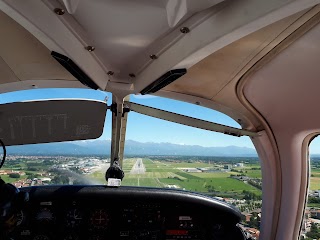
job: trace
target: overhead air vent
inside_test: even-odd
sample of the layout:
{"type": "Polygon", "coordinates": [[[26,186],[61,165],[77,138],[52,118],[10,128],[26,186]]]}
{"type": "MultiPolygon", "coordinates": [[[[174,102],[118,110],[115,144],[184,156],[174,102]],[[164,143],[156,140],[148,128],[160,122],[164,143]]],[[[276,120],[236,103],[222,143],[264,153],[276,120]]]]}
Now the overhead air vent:
{"type": "Polygon", "coordinates": [[[69,58],[59,53],[52,51],[51,53],[52,57],[56,59],[60,64],[78,80],[84,85],[95,90],[96,90],[100,87],[85,73],[69,58]]]}
{"type": "Polygon", "coordinates": [[[182,76],[188,71],[184,68],[185,69],[178,69],[172,70],[167,72],[155,81],[142,90],[140,93],[143,95],[157,92],[158,91],[163,88],[169,84],[173,82],[182,76]]]}

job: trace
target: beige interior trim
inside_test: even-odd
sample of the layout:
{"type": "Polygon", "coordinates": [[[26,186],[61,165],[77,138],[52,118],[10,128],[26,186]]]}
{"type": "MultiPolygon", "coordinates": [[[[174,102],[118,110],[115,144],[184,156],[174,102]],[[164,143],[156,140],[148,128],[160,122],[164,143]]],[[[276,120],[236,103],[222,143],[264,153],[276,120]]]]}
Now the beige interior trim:
{"type": "MultiPolygon", "coordinates": [[[[279,215],[279,210],[281,202],[281,194],[276,194],[281,192],[281,165],[280,156],[278,150],[278,148],[275,137],[270,127],[267,122],[262,116],[251,104],[244,96],[244,89],[246,82],[249,78],[245,75],[239,82],[237,89],[237,94],[240,101],[254,116],[258,118],[262,125],[264,129],[265,134],[270,142],[270,146],[272,153],[270,153],[273,157],[273,169],[264,169],[262,166],[262,174],[266,176],[270,176],[267,171],[275,171],[274,176],[277,178],[273,180],[276,182],[274,192],[272,193],[264,191],[264,196],[269,196],[268,199],[263,199],[263,206],[265,203],[265,201],[273,201],[273,212],[272,214],[273,218],[271,222],[272,223],[271,230],[268,234],[270,238],[269,239],[275,239],[276,234],[277,230],[279,215]],[[273,195],[273,199],[269,197],[273,195]]],[[[271,161],[272,158],[268,157],[269,158],[263,158],[263,153],[260,153],[259,143],[254,139],[252,139],[257,151],[259,156],[261,159],[261,164],[264,165],[262,161],[271,161]]],[[[262,224],[270,224],[263,221],[264,217],[264,212],[262,209],[262,224]]],[[[262,231],[260,236],[264,236],[265,233],[262,231]]],[[[262,177],[263,182],[268,179],[262,177]]],[[[261,149],[264,150],[263,146],[261,149]]],[[[263,229],[263,225],[261,226],[263,229]]],[[[267,239],[269,238],[262,238],[267,239]]]]}
{"type": "Polygon", "coordinates": [[[2,70],[0,73],[0,83],[5,83],[29,80],[61,80],[78,81],[55,60],[51,57],[50,52],[44,45],[29,32],[11,18],[4,13],[0,11],[0,69],[2,70]]]}
{"type": "Polygon", "coordinates": [[[186,74],[174,82],[159,91],[156,95],[162,96],[171,96],[179,101],[178,96],[186,99],[188,94],[192,98],[198,98],[202,103],[207,100],[213,103],[207,105],[214,110],[216,106],[220,106],[219,111],[225,112],[235,120],[240,123],[243,129],[254,131],[262,131],[264,127],[259,120],[249,111],[245,108],[236,96],[236,90],[239,79],[249,71],[259,61],[285,39],[316,15],[320,10],[320,6],[316,6],[311,9],[296,14],[273,24],[241,39],[212,54],[190,68],[186,74]],[[248,56],[244,59],[238,57],[239,52],[246,51],[242,49],[247,49],[250,51],[244,53],[248,56]],[[262,42],[253,47],[251,43],[256,43],[256,41],[262,42]],[[233,54],[238,51],[237,55],[233,54]],[[268,30],[268,34],[264,33],[268,30]]]}
{"type": "MultiPolygon", "coordinates": [[[[319,14],[320,7],[317,6],[312,9],[309,12],[315,13],[311,18],[297,29],[277,43],[274,47],[250,68],[246,72],[242,77],[238,84],[237,89],[237,93],[238,97],[244,106],[253,114],[259,119],[266,131],[271,141],[273,146],[273,150],[276,157],[276,161],[277,181],[277,186],[275,186],[279,189],[275,192],[277,193],[274,197],[275,204],[274,211],[274,218],[272,222],[273,228],[272,226],[273,240],[276,236],[277,229],[279,218],[279,210],[281,202],[281,181],[282,176],[281,172],[281,168],[282,168],[276,140],[273,134],[272,130],[265,119],[261,115],[248,101],[244,95],[244,91],[245,85],[248,79],[257,71],[270,61],[274,57],[300,37],[315,26],[320,22],[320,12],[319,14]]],[[[295,236],[298,236],[300,230],[301,218],[301,214],[303,214],[304,208],[304,200],[302,205],[299,201],[299,208],[301,211],[297,213],[296,220],[296,228],[295,236]]],[[[305,199],[305,194],[306,188],[303,186],[301,186],[302,195],[300,195],[301,199],[305,199]]],[[[307,168],[306,165],[302,171],[304,174],[307,168]]],[[[301,179],[302,183],[306,184],[305,179],[301,179]]],[[[269,199],[270,202],[270,195],[268,193],[269,199]]],[[[268,199],[264,199],[265,202],[268,199]]]]}
{"type": "Polygon", "coordinates": [[[303,221],[305,210],[307,203],[309,186],[310,182],[310,159],[309,148],[310,144],[315,137],[320,134],[320,132],[316,132],[318,133],[313,133],[308,135],[303,141],[301,148],[301,152],[302,168],[300,191],[298,192],[300,193],[299,198],[299,205],[298,209],[301,211],[297,214],[298,216],[296,219],[294,231],[294,236],[299,236],[300,234],[301,229],[303,221]]]}

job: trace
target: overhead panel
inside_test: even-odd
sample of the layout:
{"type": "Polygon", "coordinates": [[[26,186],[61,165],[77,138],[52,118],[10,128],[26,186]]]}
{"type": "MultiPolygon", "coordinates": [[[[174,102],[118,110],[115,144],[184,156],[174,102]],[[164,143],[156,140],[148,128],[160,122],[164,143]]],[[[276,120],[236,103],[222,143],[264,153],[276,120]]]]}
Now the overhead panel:
{"type": "Polygon", "coordinates": [[[207,99],[212,99],[230,82],[231,82],[238,72],[245,66],[261,51],[276,38],[289,26],[305,13],[304,11],[270,25],[235,42],[219,50],[188,69],[188,73],[173,83],[164,88],[165,91],[169,91],[182,93],[200,97],[207,99]]]}

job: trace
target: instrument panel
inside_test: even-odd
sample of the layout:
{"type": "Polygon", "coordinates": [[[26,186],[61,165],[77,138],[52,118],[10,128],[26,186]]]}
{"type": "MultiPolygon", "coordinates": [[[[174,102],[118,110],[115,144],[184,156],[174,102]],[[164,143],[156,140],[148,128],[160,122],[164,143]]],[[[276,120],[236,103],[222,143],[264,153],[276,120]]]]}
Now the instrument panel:
{"type": "Polygon", "coordinates": [[[82,188],[78,191],[72,191],[72,186],[60,186],[65,190],[59,192],[59,188],[55,190],[49,187],[38,187],[25,189],[30,193],[30,200],[16,215],[16,226],[10,234],[10,239],[33,240],[51,240],[55,239],[76,240],[88,239],[93,240],[108,239],[139,240],[159,240],[188,239],[192,240],[215,239],[244,239],[242,232],[236,225],[238,217],[236,212],[231,208],[206,197],[182,192],[172,191],[158,192],[158,197],[152,189],[145,190],[128,188],[129,189],[109,189],[102,186],[97,193],[88,186],[82,188]]]}

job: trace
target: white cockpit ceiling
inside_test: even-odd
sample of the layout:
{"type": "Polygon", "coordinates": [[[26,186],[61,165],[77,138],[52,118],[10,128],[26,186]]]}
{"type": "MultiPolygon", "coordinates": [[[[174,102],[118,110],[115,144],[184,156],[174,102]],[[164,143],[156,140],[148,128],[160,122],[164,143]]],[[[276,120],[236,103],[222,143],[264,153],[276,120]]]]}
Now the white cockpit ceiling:
{"type": "Polygon", "coordinates": [[[150,1],[146,0],[134,1],[129,0],[123,1],[108,0],[104,1],[94,1],[94,5],[91,1],[80,1],[73,16],[91,38],[93,46],[99,51],[99,56],[103,62],[107,64],[112,62],[114,71],[118,71],[131,62],[135,56],[144,48],[152,43],[156,39],[170,29],[167,19],[167,13],[165,7],[165,1],[150,1]],[[147,19],[153,19],[150,25],[147,19]]]}
{"type": "MultiPolygon", "coordinates": [[[[271,24],[296,13],[303,11],[315,5],[320,0],[310,0],[304,3],[295,0],[257,1],[240,0],[236,1],[224,0],[161,0],[157,1],[137,0],[94,0],[90,1],[80,0],[60,0],[54,1],[48,0],[38,1],[0,0],[0,9],[20,24],[45,46],[49,51],[56,51],[70,58],[103,90],[110,91],[122,98],[132,93],[136,94],[165,73],[175,68],[185,67],[189,68],[206,57],[241,38],[271,24]],[[93,47],[94,51],[88,51],[88,46],[93,47]],[[187,31],[181,31],[181,27],[186,27],[187,31]]],[[[222,79],[216,82],[209,82],[220,89],[222,79]]],[[[189,91],[193,88],[191,83],[189,91]]],[[[259,47],[253,47],[256,51],[259,47]]],[[[241,58],[245,58],[246,52],[241,58]]],[[[227,78],[232,77],[231,73],[227,78]]]]}
{"type": "MultiPolygon", "coordinates": [[[[159,0],[155,1],[143,0],[104,0],[81,1],[65,0],[60,2],[68,9],[69,5],[74,7],[69,12],[80,26],[82,30],[88,37],[95,48],[100,61],[106,66],[111,67],[113,72],[117,73],[118,78],[127,79],[129,70],[136,71],[135,67],[142,68],[145,62],[145,58],[137,67],[137,59],[139,63],[150,46],[156,41],[161,44],[160,39],[175,29],[175,27],[194,14],[204,10],[224,1],[225,0],[200,0],[196,1],[190,0],[185,0],[179,1],[173,0],[159,0]]],[[[147,57],[154,53],[150,51],[147,57]]]]}

